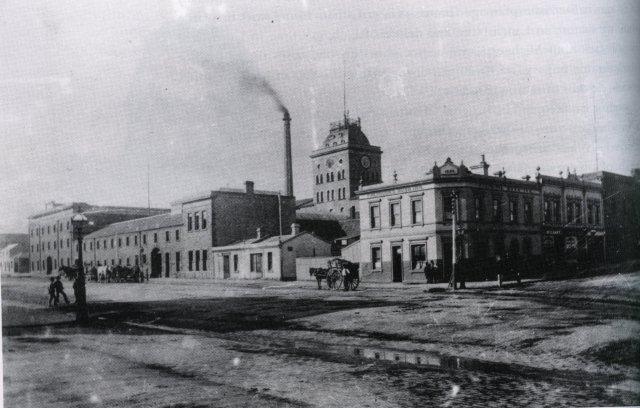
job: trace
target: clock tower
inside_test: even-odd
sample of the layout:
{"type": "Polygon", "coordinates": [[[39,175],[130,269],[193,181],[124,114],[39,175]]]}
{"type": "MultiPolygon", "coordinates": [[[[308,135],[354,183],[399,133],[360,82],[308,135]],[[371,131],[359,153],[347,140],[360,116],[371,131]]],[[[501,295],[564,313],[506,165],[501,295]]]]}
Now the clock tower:
{"type": "Polygon", "coordinates": [[[313,211],[326,212],[336,215],[354,218],[358,216],[358,200],[354,193],[359,187],[361,183],[365,185],[381,183],[381,147],[371,145],[361,128],[360,119],[352,120],[345,114],[344,121],[331,123],[329,134],[320,147],[311,154],[313,169],[314,182],[313,211]]]}

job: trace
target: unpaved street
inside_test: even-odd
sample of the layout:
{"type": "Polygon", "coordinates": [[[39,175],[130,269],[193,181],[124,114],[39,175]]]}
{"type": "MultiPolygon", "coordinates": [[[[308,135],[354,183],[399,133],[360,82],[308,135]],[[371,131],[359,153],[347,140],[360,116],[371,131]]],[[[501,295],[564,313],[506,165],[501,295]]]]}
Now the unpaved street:
{"type": "Polygon", "coordinates": [[[590,406],[639,404],[639,308],[640,273],[599,278],[553,282],[530,282],[520,287],[495,288],[492,283],[471,285],[471,289],[453,294],[439,291],[433,286],[369,285],[356,292],[317,291],[310,283],[254,282],[168,281],[139,284],[88,284],[88,292],[94,324],[89,328],[74,327],[72,309],[47,310],[45,293],[46,282],[27,278],[2,281],[5,407],[130,406],[153,407],[284,406],[590,406]]]}

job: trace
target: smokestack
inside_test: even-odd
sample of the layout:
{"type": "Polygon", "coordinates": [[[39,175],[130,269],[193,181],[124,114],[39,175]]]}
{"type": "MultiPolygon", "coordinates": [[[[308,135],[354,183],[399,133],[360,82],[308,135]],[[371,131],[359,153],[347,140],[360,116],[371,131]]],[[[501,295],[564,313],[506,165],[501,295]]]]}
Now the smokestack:
{"type": "Polygon", "coordinates": [[[286,196],[293,196],[293,185],[292,164],[291,141],[290,125],[291,119],[288,111],[284,109],[284,115],[283,119],[284,123],[285,155],[284,159],[285,173],[285,187],[284,191],[286,196]]]}

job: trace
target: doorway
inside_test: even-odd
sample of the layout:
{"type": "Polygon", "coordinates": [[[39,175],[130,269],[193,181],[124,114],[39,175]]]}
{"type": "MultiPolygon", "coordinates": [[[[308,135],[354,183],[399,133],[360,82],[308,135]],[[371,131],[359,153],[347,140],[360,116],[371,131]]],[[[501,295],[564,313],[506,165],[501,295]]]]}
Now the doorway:
{"type": "Polygon", "coordinates": [[[393,282],[402,282],[403,278],[402,263],[402,248],[399,244],[398,246],[392,246],[392,266],[393,282]]]}
{"type": "Polygon", "coordinates": [[[51,274],[53,267],[52,263],[52,259],[50,256],[46,258],[46,273],[47,275],[51,274]]]}
{"type": "Polygon", "coordinates": [[[162,258],[160,252],[158,248],[154,248],[151,253],[151,277],[154,278],[161,277],[162,267],[162,258]]]}
{"type": "Polygon", "coordinates": [[[223,278],[226,279],[230,278],[230,255],[228,254],[223,254],[223,278]]]}

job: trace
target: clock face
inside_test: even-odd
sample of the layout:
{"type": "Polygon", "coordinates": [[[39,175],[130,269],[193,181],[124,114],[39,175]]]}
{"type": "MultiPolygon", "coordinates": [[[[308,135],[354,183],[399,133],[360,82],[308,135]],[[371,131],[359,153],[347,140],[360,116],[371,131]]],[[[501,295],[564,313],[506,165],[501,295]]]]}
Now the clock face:
{"type": "Polygon", "coordinates": [[[367,169],[369,168],[371,164],[370,160],[368,156],[362,156],[361,159],[361,164],[363,167],[363,168],[367,169]]]}
{"type": "Polygon", "coordinates": [[[327,159],[326,161],[326,165],[329,169],[330,168],[334,165],[334,160],[332,159],[327,159]]]}

